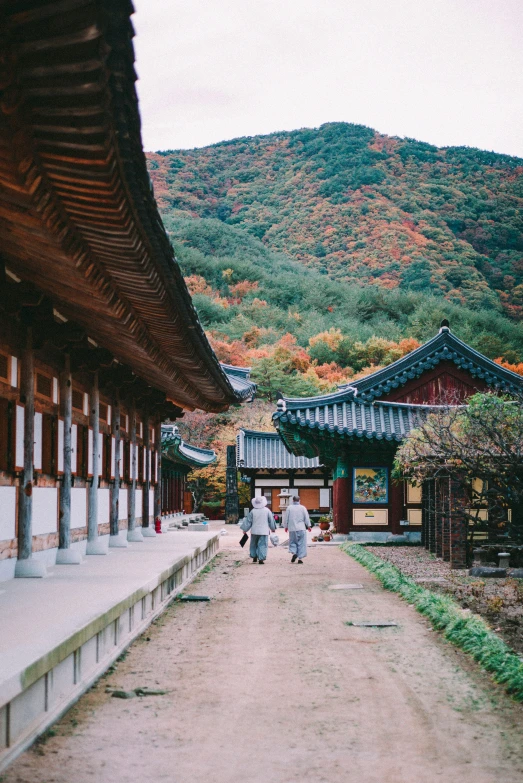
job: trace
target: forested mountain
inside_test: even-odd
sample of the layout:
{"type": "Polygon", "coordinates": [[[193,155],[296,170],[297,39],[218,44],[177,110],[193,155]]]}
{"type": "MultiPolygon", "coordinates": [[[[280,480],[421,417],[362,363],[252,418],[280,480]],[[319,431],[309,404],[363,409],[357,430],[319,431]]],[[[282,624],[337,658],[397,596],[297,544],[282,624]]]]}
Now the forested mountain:
{"type": "Polygon", "coordinates": [[[159,207],[165,215],[215,218],[226,224],[242,228],[266,246],[336,280],[360,284],[373,283],[383,289],[424,292],[445,297],[449,302],[505,312],[511,318],[520,319],[523,313],[523,159],[463,147],[441,149],[415,140],[387,137],[359,124],[333,123],[321,127],[229,141],[201,149],[152,153],[147,157],[159,207]]]}
{"type": "Polygon", "coordinates": [[[465,148],[440,150],[420,142],[387,138],[361,126],[334,124],[322,128],[233,141],[198,150],[151,153],[147,156],[155,194],[201,320],[221,361],[250,366],[258,388],[258,401],[251,407],[210,417],[194,412],[180,421],[181,432],[196,445],[215,447],[220,457],[216,468],[194,478],[205,487],[206,498],[218,507],[222,503],[225,449],[242,423],[267,429],[278,392],[300,397],[328,390],[397,359],[434,335],[444,317],[458,336],[482,352],[523,374],[523,240],[522,236],[523,160],[465,148]]]}
{"type": "Polygon", "coordinates": [[[335,123],[316,129],[233,140],[202,149],[149,153],[148,160],[154,191],[197,308],[220,359],[233,363],[251,365],[262,395],[272,400],[278,390],[298,397],[323,391],[399,358],[435,333],[442,318],[448,317],[456,334],[488,356],[517,367],[523,358],[523,160],[467,148],[440,149],[414,140],[385,137],[363,126],[335,123]]]}

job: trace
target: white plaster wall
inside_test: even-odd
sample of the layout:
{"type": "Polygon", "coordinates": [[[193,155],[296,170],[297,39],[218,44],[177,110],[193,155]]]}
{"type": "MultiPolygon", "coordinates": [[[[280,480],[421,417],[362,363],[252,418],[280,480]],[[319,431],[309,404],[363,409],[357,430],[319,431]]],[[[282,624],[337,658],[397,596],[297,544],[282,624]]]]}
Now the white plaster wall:
{"type": "Polygon", "coordinates": [[[135,496],[135,509],[136,517],[141,518],[142,514],[142,503],[143,489],[136,489],[135,496]]]}
{"type": "Polygon", "coordinates": [[[119,489],[119,520],[127,520],[128,508],[128,494],[127,489],[119,489]]]}
{"type": "Polygon", "coordinates": [[[71,528],[79,528],[86,527],[87,523],[87,489],[77,487],[71,489],[71,528]]]}
{"type": "Polygon", "coordinates": [[[23,446],[24,442],[25,414],[24,407],[20,405],[16,405],[16,433],[15,456],[16,468],[23,468],[24,462],[23,456],[24,452],[23,446]]]}
{"type": "Polygon", "coordinates": [[[33,454],[34,470],[42,470],[42,438],[43,416],[42,412],[35,412],[34,417],[34,445],[33,454]]]}
{"type": "Polygon", "coordinates": [[[55,532],[58,530],[58,488],[35,487],[33,490],[33,512],[32,531],[33,535],[55,532]]]}
{"type": "Polygon", "coordinates": [[[331,490],[328,488],[320,488],[320,508],[325,508],[330,507],[330,494],[331,490]]]}
{"type": "Polygon", "coordinates": [[[149,493],[149,512],[152,517],[154,514],[154,489],[151,489],[149,493]]]}
{"type": "Polygon", "coordinates": [[[14,539],[15,535],[16,513],[16,487],[0,487],[0,540],[14,539]]]}
{"type": "Polygon", "coordinates": [[[103,524],[109,522],[110,512],[110,492],[109,488],[102,488],[98,490],[98,524],[103,524]]]}
{"type": "Polygon", "coordinates": [[[255,487],[289,487],[289,479],[270,478],[266,479],[256,478],[255,483],[255,487]]]}

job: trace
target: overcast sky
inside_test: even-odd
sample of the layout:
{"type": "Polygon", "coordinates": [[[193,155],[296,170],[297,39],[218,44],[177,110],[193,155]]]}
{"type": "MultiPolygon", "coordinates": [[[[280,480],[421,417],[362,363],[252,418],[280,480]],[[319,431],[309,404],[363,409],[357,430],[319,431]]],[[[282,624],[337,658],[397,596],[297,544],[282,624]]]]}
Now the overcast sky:
{"type": "Polygon", "coordinates": [[[231,138],[320,125],[325,122],[342,121],[364,124],[386,134],[412,137],[441,146],[467,145],[523,157],[523,0],[135,0],[136,58],[145,150],[197,147],[231,138]]]}

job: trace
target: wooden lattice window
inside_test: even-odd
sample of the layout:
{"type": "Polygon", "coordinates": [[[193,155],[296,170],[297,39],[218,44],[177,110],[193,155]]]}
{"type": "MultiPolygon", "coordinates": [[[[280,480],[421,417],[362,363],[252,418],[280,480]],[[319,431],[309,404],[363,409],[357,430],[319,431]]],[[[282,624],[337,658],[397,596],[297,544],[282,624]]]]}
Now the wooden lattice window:
{"type": "Polygon", "coordinates": [[[84,407],[84,394],[79,390],[73,388],[72,395],[72,407],[77,410],[83,413],[84,407]]]}
{"type": "Polygon", "coordinates": [[[107,423],[108,419],[108,405],[100,401],[99,406],[99,416],[100,420],[107,423]]]}
{"type": "Polygon", "coordinates": [[[8,380],[9,368],[9,363],[8,356],[4,354],[0,353],[0,378],[5,379],[3,380],[8,380]]]}
{"type": "Polygon", "coordinates": [[[52,378],[37,371],[36,376],[36,392],[40,395],[45,397],[52,400],[53,392],[53,383],[52,378]]]}

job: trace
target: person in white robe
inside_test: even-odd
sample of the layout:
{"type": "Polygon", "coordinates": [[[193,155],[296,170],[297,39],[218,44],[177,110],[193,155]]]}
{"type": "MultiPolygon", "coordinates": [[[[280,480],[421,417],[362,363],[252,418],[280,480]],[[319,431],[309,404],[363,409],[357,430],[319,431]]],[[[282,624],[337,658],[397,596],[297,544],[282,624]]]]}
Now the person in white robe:
{"type": "Polygon", "coordinates": [[[253,508],[245,518],[240,525],[241,529],[245,531],[251,530],[250,543],[250,555],[253,559],[253,563],[264,564],[267,557],[269,536],[271,531],[275,532],[276,526],[272,512],[267,507],[267,499],[263,496],[252,498],[253,508]]]}
{"type": "Polygon", "coordinates": [[[303,564],[303,558],[307,556],[307,530],[311,531],[311,524],[307,508],[301,504],[299,496],[295,495],[292,499],[292,503],[287,508],[284,512],[284,521],[285,531],[289,533],[289,551],[292,555],[291,562],[294,563],[297,559],[299,564],[303,564]]]}

